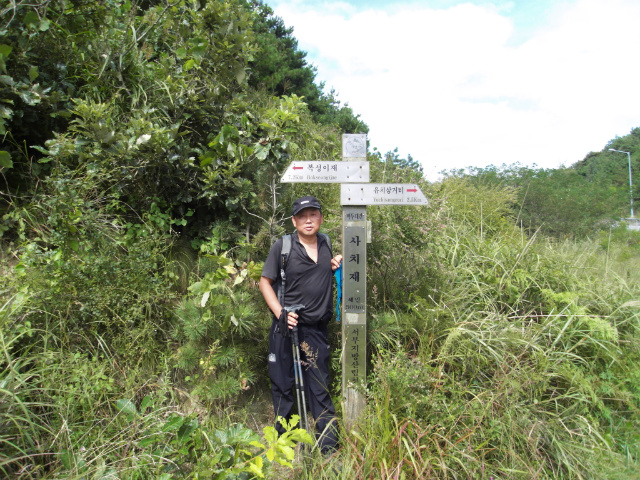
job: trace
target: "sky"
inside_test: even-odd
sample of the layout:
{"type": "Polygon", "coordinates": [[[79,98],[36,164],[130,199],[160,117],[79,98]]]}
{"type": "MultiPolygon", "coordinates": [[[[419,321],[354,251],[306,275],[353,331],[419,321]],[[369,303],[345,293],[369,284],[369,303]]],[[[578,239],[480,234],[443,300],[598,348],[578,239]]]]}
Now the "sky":
{"type": "Polygon", "coordinates": [[[388,0],[265,0],[288,27],[293,27],[299,50],[307,52],[307,61],[317,68],[316,82],[324,82],[327,94],[333,88],[342,104],[347,103],[369,127],[369,151],[375,148],[384,153],[396,149],[401,157],[409,155],[422,164],[427,179],[438,180],[441,170],[518,164],[548,168],[573,165],[592,151],[600,151],[614,138],[624,136],[640,125],[640,0],[528,0],[524,1],[388,0]]]}

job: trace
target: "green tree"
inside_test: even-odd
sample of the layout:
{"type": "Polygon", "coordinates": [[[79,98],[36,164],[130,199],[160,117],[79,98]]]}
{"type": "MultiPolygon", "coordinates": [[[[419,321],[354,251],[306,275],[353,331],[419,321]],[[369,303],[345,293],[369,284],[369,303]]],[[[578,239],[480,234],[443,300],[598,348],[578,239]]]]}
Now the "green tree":
{"type": "Polygon", "coordinates": [[[322,124],[336,126],[342,133],[368,133],[368,127],[347,104],[341,105],[334,90],[324,94],[324,82],[316,83],[317,69],[306,61],[307,53],[298,49],[298,42],[293,35],[293,28],[285,25],[284,20],[276,16],[271,8],[260,0],[251,0],[247,5],[256,12],[254,29],[258,51],[251,63],[252,74],[249,80],[251,86],[258,89],[264,89],[267,93],[278,96],[294,94],[304,99],[314,119],[322,124]]]}
{"type": "MultiPolygon", "coordinates": [[[[466,171],[449,172],[446,176],[465,178],[474,185],[481,186],[506,187],[513,189],[515,195],[510,202],[511,216],[518,225],[526,228],[529,233],[540,231],[548,235],[561,238],[596,234],[600,229],[607,228],[623,214],[625,188],[613,180],[611,176],[603,171],[607,164],[601,164],[599,174],[585,175],[583,166],[553,169],[542,169],[515,164],[510,166],[478,168],[470,168],[466,171]]],[[[608,158],[610,152],[599,154],[591,154],[588,158],[598,155],[608,158]]],[[[628,183],[626,193],[628,200],[628,183]]]]}
{"type": "Polygon", "coordinates": [[[599,229],[608,227],[613,220],[613,213],[616,209],[612,201],[619,191],[615,187],[598,182],[590,182],[572,168],[551,170],[539,170],[520,191],[522,210],[520,218],[523,224],[530,230],[541,228],[545,233],[555,236],[581,236],[594,233],[599,229]]]}
{"type": "Polygon", "coordinates": [[[576,171],[592,182],[598,182],[602,184],[607,184],[615,188],[616,192],[611,199],[611,206],[616,216],[628,217],[629,213],[630,199],[634,204],[638,201],[637,186],[640,169],[640,161],[636,160],[640,150],[640,128],[635,128],[626,136],[617,138],[609,142],[603,151],[590,153],[585,159],[573,165],[576,171]],[[629,168],[631,169],[631,181],[633,187],[631,192],[629,186],[630,181],[629,168]],[[630,152],[631,165],[629,165],[629,157],[620,152],[630,152]],[[609,151],[611,149],[619,150],[617,152],[609,151]]]}

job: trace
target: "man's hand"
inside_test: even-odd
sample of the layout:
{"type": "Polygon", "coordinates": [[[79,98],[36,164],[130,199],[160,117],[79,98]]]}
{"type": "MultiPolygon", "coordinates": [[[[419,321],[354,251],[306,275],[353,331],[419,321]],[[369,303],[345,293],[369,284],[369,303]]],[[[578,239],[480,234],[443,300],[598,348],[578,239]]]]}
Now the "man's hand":
{"type": "Polygon", "coordinates": [[[293,329],[298,323],[298,314],[293,312],[288,312],[287,322],[288,326],[289,329],[293,329]]]}
{"type": "Polygon", "coordinates": [[[306,307],[301,304],[298,304],[290,306],[281,309],[280,315],[278,320],[279,330],[283,336],[288,337],[290,334],[289,330],[291,330],[298,325],[298,321],[299,315],[297,312],[302,310],[306,307]]]}
{"type": "Polygon", "coordinates": [[[343,258],[342,255],[338,255],[333,258],[332,257],[331,263],[332,271],[334,271],[335,272],[339,267],[341,263],[343,258]]]}
{"type": "Polygon", "coordinates": [[[298,314],[293,312],[288,312],[283,308],[280,315],[278,319],[278,329],[279,333],[285,337],[290,337],[290,332],[298,323],[298,314]]]}

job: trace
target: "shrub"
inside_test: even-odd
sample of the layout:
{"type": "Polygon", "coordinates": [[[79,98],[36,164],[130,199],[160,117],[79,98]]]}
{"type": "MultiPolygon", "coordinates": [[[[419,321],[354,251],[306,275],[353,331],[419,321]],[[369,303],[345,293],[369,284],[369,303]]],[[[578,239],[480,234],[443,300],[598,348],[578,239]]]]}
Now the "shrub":
{"type": "Polygon", "coordinates": [[[201,260],[200,278],[189,287],[190,294],[175,311],[175,326],[172,336],[178,343],[174,358],[182,380],[193,388],[192,394],[209,405],[213,403],[222,404],[250,388],[258,379],[257,372],[265,369],[266,350],[269,318],[262,306],[262,300],[253,279],[259,274],[259,266],[252,263],[236,265],[226,256],[205,255],[201,260]],[[265,350],[261,351],[256,345],[262,345],[265,350]]]}

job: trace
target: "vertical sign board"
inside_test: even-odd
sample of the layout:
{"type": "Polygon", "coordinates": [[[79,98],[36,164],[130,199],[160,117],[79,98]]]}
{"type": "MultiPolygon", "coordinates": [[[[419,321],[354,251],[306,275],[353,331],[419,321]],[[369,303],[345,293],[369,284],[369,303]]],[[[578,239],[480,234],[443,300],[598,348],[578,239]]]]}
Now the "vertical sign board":
{"type": "Polygon", "coordinates": [[[362,207],[346,207],[343,212],[343,240],[344,244],[343,253],[343,340],[343,391],[347,391],[362,383],[366,377],[366,241],[366,209],[362,207]]]}
{"type": "MultiPolygon", "coordinates": [[[[366,205],[352,205],[343,207],[343,284],[342,367],[343,375],[342,382],[344,421],[348,427],[356,421],[365,406],[365,396],[358,387],[366,383],[366,265],[367,221],[366,205]]],[[[366,161],[366,135],[354,134],[344,134],[343,139],[343,161],[348,162],[366,161]]]]}
{"type": "Polygon", "coordinates": [[[345,269],[343,280],[343,292],[344,310],[346,314],[366,314],[366,282],[366,262],[366,209],[355,207],[345,207],[343,213],[343,238],[344,244],[343,269],[345,269]]]}

